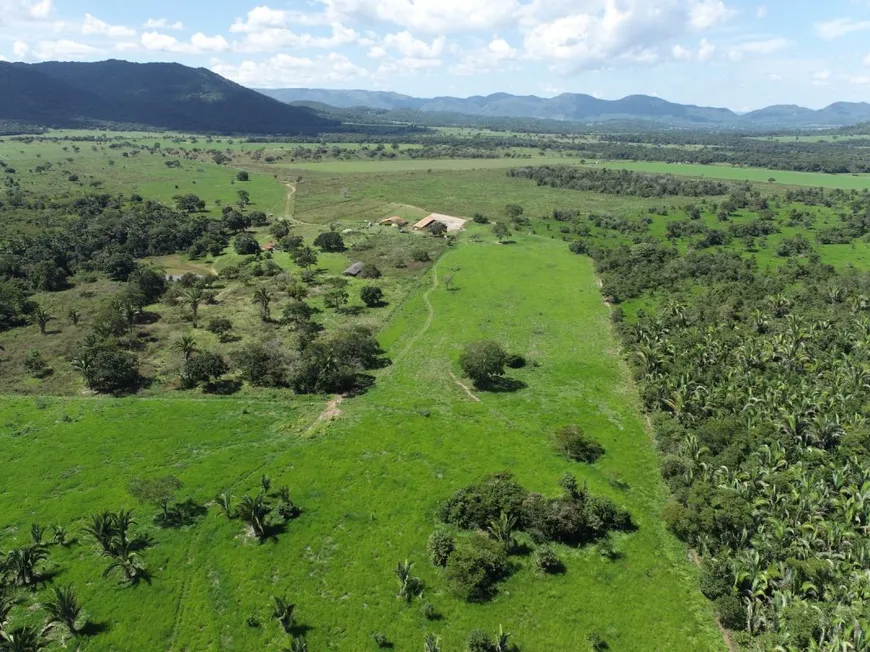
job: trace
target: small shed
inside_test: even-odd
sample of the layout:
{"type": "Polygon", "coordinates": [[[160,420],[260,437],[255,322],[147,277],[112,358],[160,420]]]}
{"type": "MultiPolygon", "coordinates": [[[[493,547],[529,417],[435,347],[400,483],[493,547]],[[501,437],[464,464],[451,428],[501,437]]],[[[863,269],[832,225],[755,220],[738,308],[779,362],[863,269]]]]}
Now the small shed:
{"type": "Polygon", "coordinates": [[[353,264],[343,272],[344,275],[356,277],[363,271],[364,267],[364,263],[361,262],[357,262],[353,264]]]}
{"type": "Polygon", "coordinates": [[[416,230],[421,230],[430,226],[434,222],[436,221],[436,217],[434,215],[430,215],[416,223],[413,227],[416,230]]]}
{"type": "Polygon", "coordinates": [[[394,216],[385,219],[380,222],[381,224],[391,226],[399,227],[403,227],[408,224],[408,220],[398,216],[394,216]]]}

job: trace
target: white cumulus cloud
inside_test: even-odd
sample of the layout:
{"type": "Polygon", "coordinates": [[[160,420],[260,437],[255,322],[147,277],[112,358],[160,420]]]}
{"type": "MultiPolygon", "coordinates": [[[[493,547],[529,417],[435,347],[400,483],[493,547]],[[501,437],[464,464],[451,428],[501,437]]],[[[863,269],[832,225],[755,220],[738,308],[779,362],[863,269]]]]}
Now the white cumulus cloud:
{"type": "Polygon", "coordinates": [[[165,18],[153,19],[149,18],[142,26],[146,29],[167,29],[179,31],[184,29],[184,25],[182,21],[177,21],[171,22],[165,18]]]}
{"type": "Polygon", "coordinates": [[[99,48],[65,39],[50,41],[40,41],[37,46],[32,50],[32,54],[37,58],[43,60],[65,60],[83,58],[101,52],[99,48]]]}
{"type": "Polygon", "coordinates": [[[432,58],[439,57],[444,51],[447,39],[443,36],[439,36],[430,43],[420,40],[407,31],[402,32],[393,34],[387,34],[383,40],[383,47],[387,49],[394,49],[406,57],[425,58],[432,58]]]}
{"type": "Polygon", "coordinates": [[[870,21],[856,21],[850,18],[841,18],[828,21],[815,24],[815,31],[820,38],[827,40],[834,40],[855,32],[870,30],[870,21]]]}
{"type": "Polygon", "coordinates": [[[246,60],[238,64],[215,62],[211,68],[214,72],[243,85],[275,88],[293,86],[318,86],[344,84],[352,80],[370,77],[369,71],[353,63],[345,56],[335,53],[313,58],[305,57],[295,57],[284,53],[280,53],[261,61],[246,60]]]}
{"type": "Polygon", "coordinates": [[[464,55],[459,62],[450,69],[452,73],[458,75],[470,75],[486,73],[502,69],[505,65],[518,59],[520,55],[519,51],[502,38],[496,38],[485,47],[470,52],[464,55]]]}
{"type": "Polygon", "coordinates": [[[111,25],[86,12],[82,27],[82,34],[87,35],[100,35],[107,36],[111,38],[128,38],[136,35],[136,31],[127,27],[116,25],[111,25]]]}
{"type": "Polygon", "coordinates": [[[208,36],[200,32],[194,34],[189,42],[183,42],[170,35],[154,32],[144,32],[141,37],[140,43],[146,50],[171,52],[185,54],[200,54],[208,52],[219,52],[229,49],[230,45],[222,35],[208,36]]]}

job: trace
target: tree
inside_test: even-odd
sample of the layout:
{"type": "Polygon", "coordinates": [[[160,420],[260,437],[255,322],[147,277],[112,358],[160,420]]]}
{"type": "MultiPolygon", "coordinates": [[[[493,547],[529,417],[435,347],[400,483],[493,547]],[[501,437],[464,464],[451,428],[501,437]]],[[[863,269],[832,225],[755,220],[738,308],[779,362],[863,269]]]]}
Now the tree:
{"type": "Polygon", "coordinates": [[[555,437],[555,448],[559,453],[572,460],[582,462],[593,463],[604,454],[604,448],[596,441],[588,437],[579,426],[571,425],[557,429],[555,437]]]}
{"type": "Polygon", "coordinates": [[[102,393],[111,393],[116,394],[133,390],[138,386],[141,379],[138,372],[138,362],[135,356],[129,352],[123,351],[111,344],[100,344],[93,347],[85,347],[81,349],[73,360],[72,365],[83,377],[89,389],[102,393]]]}
{"type": "Polygon", "coordinates": [[[508,226],[500,222],[493,224],[492,231],[500,244],[510,235],[510,230],[508,226]]]}
{"type": "Polygon", "coordinates": [[[252,255],[260,252],[260,245],[253,235],[246,233],[240,233],[234,240],[234,250],[239,255],[252,255]]]}
{"type": "Polygon", "coordinates": [[[243,170],[238,172],[236,176],[237,180],[241,182],[245,182],[249,181],[249,173],[243,170]]]}
{"type": "Polygon", "coordinates": [[[455,548],[455,539],[446,531],[440,529],[434,531],[430,536],[427,543],[427,548],[433,565],[445,567],[450,555],[455,548]]]}
{"type": "Polygon", "coordinates": [[[349,294],[344,288],[336,287],[324,293],[324,304],[329,307],[339,312],[349,301],[349,294]]]}
{"type": "Polygon", "coordinates": [[[206,202],[194,194],[188,194],[186,195],[178,195],[173,198],[178,209],[187,213],[192,213],[205,210],[206,202]]]}
{"type": "Polygon", "coordinates": [[[436,237],[441,237],[448,231],[447,227],[443,222],[435,221],[429,225],[428,230],[430,234],[436,237]]]}
{"type": "Polygon", "coordinates": [[[285,633],[291,633],[294,623],[296,605],[281,597],[273,596],[273,605],[272,616],[281,626],[285,633]]]}
{"type": "Polygon", "coordinates": [[[44,630],[40,630],[30,625],[25,625],[14,629],[10,631],[0,631],[0,651],[5,652],[40,652],[48,647],[49,643],[46,639],[44,630]]]}
{"type": "Polygon", "coordinates": [[[179,299],[182,305],[186,305],[190,308],[192,315],[194,327],[196,326],[198,319],[198,311],[200,306],[206,299],[205,293],[200,286],[194,286],[189,288],[181,295],[179,299]]]}
{"type": "Polygon", "coordinates": [[[314,241],[314,245],[318,247],[325,252],[340,252],[345,251],[346,248],[342,236],[338,233],[334,231],[328,231],[318,235],[314,241]]]}
{"type": "Polygon", "coordinates": [[[193,388],[202,385],[207,388],[211,386],[223,376],[229,372],[229,367],[223,357],[211,351],[201,351],[186,362],[182,374],[182,384],[187,388],[193,388]]]}
{"type": "Polygon", "coordinates": [[[229,319],[221,317],[215,317],[210,320],[206,329],[218,336],[220,342],[224,342],[229,341],[233,325],[229,319]]]}
{"type": "Polygon", "coordinates": [[[67,318],[69,322],[72,326],[78,326],[80,322],[81,318],[81,313],[78,309],[74,308],[70,308],[67,314],[67,318]]]}
{"type": "Polygon", "coordinates": [[[270,305],[274,297],[270,291],[266,288],[260,287],[254,293],[252,302],[259,307],[262,322],[267,322],[271,321],[270,305]]]}
{"type": "Polygon", "coordinates": [[[29,586],[35,583],[38,578],[37,566],[48,558],[48,549],[42,544],[36,543],[14,549],[7,554],[2,567],[16,586],[29,586]]]}
{"type": "Polygon", "coordinates": [[[524,214],[524,208],[520,205],[512,203],[505,206],[505,213],[508,217],[512,219],[520,217],[524,214]]]}
{"type": "Polygon", "coordinates": [[[441,652],[440,643],[440,639],[433,634],[429,633],[426,637],[424,641],[424,652],[441,652]]]}
{"type": "Polygon", "coordinates": [[[364,286],[360,291],[360,297],[367,307],[376,307],[381,305],[383,300],[383,291],[378,286],[364,286]]]}
{"type": "Polygon", "coordinates": [[[238,506],[237,511],[239,518],[250,526],[255,536],[261,541],[265,540],[267,536],[267,518],[271,510],[265,500],[264,494],[259,494],[255,497],[243,496],[238,506]]]}
{"type": "Polygon", "coordinates": [[[78,600],[75,592],[71,586],[63,587],[53,586],[54,598],[42,605],[48,614],[48,624],[60,624],[66,627],[69,633],[74,636],[78,634],[77,622],[82,612],[82,608],[78,600]]]}
{"type": "Polygon", "coordinates": [[[518,522],[517,518],[513,517],[502,511],[498,519],[491,519],[488,531],[492,538],[500,543],[504,546],[505,552],[510,553],[514,545],[514,532],[518,522]]]}
{"type": "Polygon", "coordinates": [[[467,344],[464,348],[459,360],[460,365],[464,373],[473,380],[476,386],[483,387],[492,382],[495,377],[504,376],[508,355],[501,346],[492,341],[481,341],[467,344]]]}
{"type": "Polygon", "coordinates": [[[250,193],[246,190],[241,189],[237,191],[238,205],[243,208],[251,203],[250,193]]]}
{"type": "Polygon", "coordinates": [[[48,323],[55,318],[42,306],[37,305],[34,309],[32,315],[33,322],[38,325],[40,332],[43,336],[46,335],[46,331],[48,323]]]}
{"type": "Polygon", "coordinates": [[[296,264],[307,270],[317,264],[318,258],[316,252],[308,246],[303,249],[296,249],[291,255],[291,257],[296,264]]]}
{"type": "Polygon", "coordinates": [[[128,542],[119,542],[113,549],[102,552],[103,556],[110,558],[110,563],[104,571],[103,576],[107,577],[113,573],[120,572],[126,584],[135,585],[146,575],[146,569],[141,557],[132,547],[128,542]]]}
{"type": "Polygon", "coordinates": [[[132,496],[141,502],[153,504],[160,508],[164,519],[169,518],[169,506],[177,492],[184,484],[175,476],[164,476],[159,478],[143,479],[136,479],[130,486],[129,491],[132,496]]]}
{"type": "Polygon", "coordinates": [[[273,346],[268,347],[258,343],[251,343],[232,354],[232,359],[246,381],[255,386],[272,387],[278,387],[286,384],[287,368],[287,363],[280,350],[273,346]]]}
{"type": "Polygon", "coordinates": [[[399,588],[398,597],[408,602],[418,595],[422,592],[422,581],[418,578],[412,575],[413,563],[406,559],[404,562],[398,563],[394,571],[399,582],[399,588]]]}
{"type": "Polygon", "coordinates": [[[184,334],[171,345],[171,349],[179,353],[183,356],[185,362],[189,361],[193,355],[198,349],[195,338],[192,334],[184,334]]]}
{"type": "Polygon", "coordinates": [[[51,370],[39,351],[36,349],[30,349],[28,352],[24,362],[24,368],[33,378],[43,378],[49,375],[51,370]]]}

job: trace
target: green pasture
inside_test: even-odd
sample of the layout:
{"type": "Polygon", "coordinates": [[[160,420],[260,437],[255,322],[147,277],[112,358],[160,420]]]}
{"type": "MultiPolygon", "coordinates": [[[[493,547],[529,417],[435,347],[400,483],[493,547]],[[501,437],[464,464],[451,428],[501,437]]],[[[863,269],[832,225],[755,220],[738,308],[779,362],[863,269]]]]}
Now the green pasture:
{"type": "MultiPolygon", "coordinates": [[[[595,630],[616,650],[719,650],[723,645],[683,547],[667,532],[657,515],[664,499],[656,455],[641,416],[635,392],[616,346],[589,260],[569,253],[563,242],[520,235],[513,244],[499,246],[488,237],[451,248],[382,332],[381,340],[393,364],[380,372],[371,392],[342,403],[343,416],[310,428],[323,404],[313,399],[93,399],[5,398],[0,406],[0,455],[8,474],[0,500],[5,525],[3,547],[25,542],[30,522],[65,524],[80,540],[68,550],[53,549],[50,567],[59,582],[74,584],[92,621],[107,624],[107,631],[79,643],[82,650],[147,649],[232,650],[281,649],[289,640],[268,617],[272,596],[281,594],[297,604],[297,618],[313,649],[373,650],[372,633],[383,632],[399,650],[420,649],[427,632],[440,635],[444,650],[460,650],[470,629],[506,627],[522,650],[575,650],[595,630]],[[515,570],[491,603],[470,605],[453,597],[442,574],[429,564],[425,550],[437,504],[459,488],[500,470],[511,470],[528,489],[555,495],[560,475],[567,471],[630,510],[638,531],[615,537],[620,559],[608,562],[593,549],[558,548],[567,572],[547,577],[532,572],[530,558],[514,556],[515,570]],[[154,509],[136,504],[125,491],[132,478],[174,474],[186,482],[182,493],[204,503],[229,486],[237,496],[256,492],[260,475],[269,474],[275,487],[287,484],[304,512],[275,543],[257,544],[246,536],[242,524],[219,517],[214,507],[197,526],[162,531],[149,522],[154,509]],[[123,507],[135,507],[141,529],[156,537],[145,558],[154,575],[150,583],[127,589],[100,575],[105,564],[79,529],[88,513],[123,507]],[[477,393],[477,403],[452,378],[462,376],[455,361],[463,342],[493,337],[534,364],[510,374],[527,387],[514,393],[477,393]],[[552,451],[552,430],[568,423],[577,423],[606,447],[606,455],[591,467],[567,462],[552,451]],[[439,621],[426,621],[418,605],[397,601],[393,567],[407,557],[426,584],[425,596],[443,616],[439,621]],[[261,628],[246,625],[249,615],[262,622],[261,628]]],[[[23,607],[15,612],[16,623],[38,617],[23,607]]],[[[45,589],[25,597],[28,604],[44,596],[45,589]]]]}

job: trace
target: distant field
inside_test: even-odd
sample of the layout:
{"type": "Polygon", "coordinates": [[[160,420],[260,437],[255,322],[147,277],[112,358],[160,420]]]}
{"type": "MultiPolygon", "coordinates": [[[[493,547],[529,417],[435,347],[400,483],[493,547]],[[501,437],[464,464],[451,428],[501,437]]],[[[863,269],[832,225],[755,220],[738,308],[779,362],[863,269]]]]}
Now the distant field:
{"type": "Polygon", "coordinates": [[[526,165],[555,165],[576,163],[577,159],[572,157],[544,156],[535,155],[530,159],[499,158],[461,159],[412,159],[368,161],[362,160],[340,161],[285,163],[275,166],[288,169],[306,169],[337,174],[365,173],[378,172],[384,173],[413,171],[440,170],[504,169],[526,165]]]}

